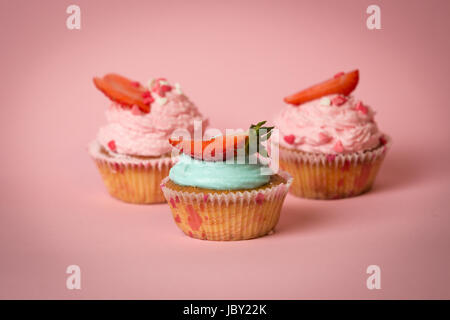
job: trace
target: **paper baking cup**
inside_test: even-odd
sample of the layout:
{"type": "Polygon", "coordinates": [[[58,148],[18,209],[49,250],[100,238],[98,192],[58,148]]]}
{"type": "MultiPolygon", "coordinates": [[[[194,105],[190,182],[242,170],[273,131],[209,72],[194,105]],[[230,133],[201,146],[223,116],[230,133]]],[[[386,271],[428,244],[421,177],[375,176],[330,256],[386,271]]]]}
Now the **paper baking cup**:
{"type": "Polygon", "coordinates": [[[97,141],[93,141],[89,146],[89,153],[96,163],[108,192],[115,198],[131,203],[144,204],[161,203],[166,201],[161,191],[160,186],[162,179],[168,175],[169,171],[173,164],[171,157],[165,157],[154,159],[148,159],[144,160],[127,156],[110,157],[100,152],[101,148],[97,141]]]}
{"type": "Polygon", "coordinates": [[[280,168],[290,173],[294,179],[290,192],[292,194],[299,197],[315,199],[335,199],[356,196],[370,190],[374,182],[380,167],[391,144],[391,139],[385,135],[387,143],[371,151],[360,152],[351,154],[335,155],[315,154],[292,150],[279,146],[279,158],[280,168]]]}
{"type": "Polygon", "coordinates": [[[292,181],[292,177],[287,172],[278,172],[287,182],[271,187],[242,192],[238,191],[225,193],[219,191],[202,193],[186,192],[171,189],[165,185],[169,178],[164,179],[161,185],[162,190],[172,212],[175,223],[185,234],[193,238],[205,240],[227,241],[234,240],[244,240],[264,236],[274,229],[279,219],[282,205],[292,181]]]}

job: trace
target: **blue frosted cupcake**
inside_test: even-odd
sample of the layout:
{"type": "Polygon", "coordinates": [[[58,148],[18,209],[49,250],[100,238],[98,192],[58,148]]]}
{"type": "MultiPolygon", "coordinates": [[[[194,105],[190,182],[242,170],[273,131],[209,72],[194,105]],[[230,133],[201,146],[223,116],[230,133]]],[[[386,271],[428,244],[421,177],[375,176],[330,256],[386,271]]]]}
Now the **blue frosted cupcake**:
{"type": "Polygon", "coordinates": [[[170,140],[171,144],[178,150],[182,152],[177,163],[170,171],[169,176],[164,179],[161,185],[165,197],[171,208],[174,219],[178,227],[187,235],[194,238],[208,240],[241,240],[255,238],[268,234],[276,225],[279,219],[282,205],[292,181],[291,176],[284,172],[274,173],[263,159],[267,154],[260,141],[269,138],[271,128],[262,127],[265,122],[261,122],[254,126],[247,132],[234,135],[216,137],[208,141],[170,140]],[[257,144],[254,152],[250,152],[249,141],[253,141],[253,136],[257,144]]]}

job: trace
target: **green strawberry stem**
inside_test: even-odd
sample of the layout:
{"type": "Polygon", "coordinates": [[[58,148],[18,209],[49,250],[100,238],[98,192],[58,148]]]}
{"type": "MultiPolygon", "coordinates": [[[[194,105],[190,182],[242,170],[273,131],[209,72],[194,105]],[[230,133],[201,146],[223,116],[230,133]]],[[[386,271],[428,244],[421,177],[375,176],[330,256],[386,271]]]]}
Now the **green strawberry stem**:
{"type": "Polygon", "coordinates": [[[261,121],[255,125],[251,124],[249,131],[249,137],[246,141],[245,148],[246,156],[249,156],[254,153],[258,153],[264,157],[269,157],[268,153],[264,146],[261,144],[263,141],[267,141],[270,137],[272,133],[273,126],[271,127],[266,127],[262,126],[268,121],[261,121]],[[250,141],[256,141],[256,148],[254,148],[250,152],[250,141]]]}

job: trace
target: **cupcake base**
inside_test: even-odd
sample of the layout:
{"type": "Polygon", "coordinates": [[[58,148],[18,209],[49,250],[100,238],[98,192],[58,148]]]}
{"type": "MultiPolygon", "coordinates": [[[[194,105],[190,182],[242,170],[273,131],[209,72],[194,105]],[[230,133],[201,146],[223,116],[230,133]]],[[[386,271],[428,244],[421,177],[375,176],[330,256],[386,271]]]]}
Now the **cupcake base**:
{"type": "Polygon", "coordinates": [[[239,240],[245,240],[263,236],[273,230],[279,219],[282,205],[292,181],[292,177],[284,171],[271,177],[271,181],[264,186],[249,190],[226,191],[180,186],[173,182],[167,177],[161,185],[164,195],[170,206],[175,223],[187,235],[195,239],[222,241],[239,240]]]}
{"type": "Polygon", "coordinates": [[[391,144],[391,139],[385,136],[387,143],[372,150],[358,153],[338,155],[325,155],[313,154],[289,149],[279,146],[279,158],[280,168],[290,173],[294,179],[290,192],[292,194],[299,197],[314,199],[337,199],[355,196],[359,195],[371,189],[387,151],[391,144]]]}
{"type": "Polygon", "coordinates": [[[113,155],[106,152],[97,141],[92,141],[89,146],[89,153],[95,162],[98,168],[105,185],[109,193],[116,198],[129,203],[143,204],[162,203],[166,201],[160,189],[161,180],[168,175],[173,162],[170,156],[165,156],[158,158],[150,158],[113,155]]]}

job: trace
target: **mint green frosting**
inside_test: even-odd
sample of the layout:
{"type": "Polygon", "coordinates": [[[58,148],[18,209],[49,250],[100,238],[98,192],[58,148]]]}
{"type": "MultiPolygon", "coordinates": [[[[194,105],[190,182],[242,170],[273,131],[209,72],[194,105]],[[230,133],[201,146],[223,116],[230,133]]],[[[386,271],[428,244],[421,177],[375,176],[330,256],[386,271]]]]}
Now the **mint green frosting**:
{"type": "Polygon", "coordinates": [[[169,173],[170,179],[178,185],[187,186],[191,186],[210,189],[223,190],[252,189],[268,183],[270,179],[270,169],[265,165],[259,164],[245,164],[221,162],[204,161],[193,159],[187,155],[181,154],[179,160],[171,169],[169,173]]]}

